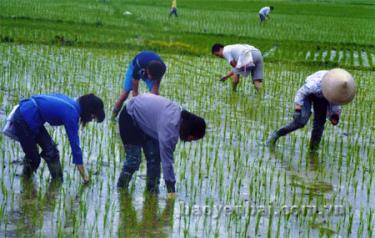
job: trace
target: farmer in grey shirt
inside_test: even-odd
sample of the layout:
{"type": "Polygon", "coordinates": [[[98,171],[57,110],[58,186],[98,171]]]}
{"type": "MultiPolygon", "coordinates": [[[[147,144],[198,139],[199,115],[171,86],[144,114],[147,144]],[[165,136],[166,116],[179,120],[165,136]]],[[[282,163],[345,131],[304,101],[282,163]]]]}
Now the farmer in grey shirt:
{"type": "Polygon", "coordinates": [[[146,187],[149,192],[158,193],[158,188],[160,177],[160,161],[162,165],[164,178],[167,188],[168,193],[173,197],[175,192],[175,177],[173,165],[173,153],[179,138],[183,141],[191,141],[201,139],[205,134],[206,125],[204,119],[184,110],[177,104],[161,96],[150,94],[144,94],[131,99],[121,112],[119,120],[120,133],[126,152],[126,159],[118,181],[118,187],[127,188],[133,173],[138,170],[141,160],[141,149],[142,147],[147,161],[147,182],[146,187]]]}

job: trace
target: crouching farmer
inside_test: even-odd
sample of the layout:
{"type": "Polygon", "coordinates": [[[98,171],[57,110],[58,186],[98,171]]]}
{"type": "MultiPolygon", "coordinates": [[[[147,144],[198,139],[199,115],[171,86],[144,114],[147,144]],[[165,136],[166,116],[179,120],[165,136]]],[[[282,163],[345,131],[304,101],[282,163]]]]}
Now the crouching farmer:
{"type": "Polygon", "coordinates": [[[237,86],[240,80],[240,76],[246,77],[251,74],[253,83],[257,91],[259,92],[262,86],[263,76],[263,57],[259,49],[258,49],[253,46],[245,44],[224,45],[217,43],[213,45],[211,51],[214,56],[225,59],[231,66],[232,70],[226,75],[219,80],[223,81],[227,80],[230,76],[232,79],[233,91],[236,91],[237,86]]]}
{"type": "Polygon", "coordinates": [[[134,97],[138,95],[139,82],[141,78],[144,81],[148,88],[151,93],[158,95],[159,93],[159,89],[162,77],[163,77],[166,71],[166,66],[165,64],[159,55],[151,51],[142,51],[135,56],[133,60],[129,64],[124,79],[124,85],[123,90],[117,100],[114,106],[112,113],[112,118],[116,118],[121,109],[124,102],[128,97],[131,90],[134,97]]]}
{"type": "Polygon", "coordinates": [[[346,70],[336,68],[329,71],[323,70],[315,73],[307,77],[305,84],[298,91],[295,97],[295,112],[293,117],[293,121],[280,129],[272,133],[267,142],[267,144],[273,146],[280,136],[284,136],[306,125],[311,115],[311,109],[313,106],[314,114],[313,129],[311,135],[310,146],[310,150],[317,150],[323,133],[325,123],[327,117],[333,125],[337,125],[340,119],[341,109],[340,105],[346,104],[352,101],[355,95],[355,84],[353,78],[346,70]]]}
{"type": "Polygon", "coordinates": [[[261,8],[259,12],[260,23],[265,22],[267,18],[270,19],[270,15],[269,17],[270,12],[275,8],[272,6],[266,6],[262,8],[261,8]]]}
{"type": "Polygon", "coordinates": [[[147,163],[146,191],[153,193],[158,193],[159,184],[161,171],[160,164],[161,163],[168,196],[173,197],[175,194],[175,182],[176,182],[173,165],[173,153],[179,138],[183,141],[191,141],[203,138],[205,134],[206,124],[204,119],[189,112],[181,109],[179,105],[163,97],[151,94],[146,94],[132,98],[120,113],[119,122],[120,135],[126,152],[126,158],[118,182],[118,187],[127,189],[130,181],[134,172],[138,170],[141,162],[141,149],[142,147],[147,163]]]}
{"type": "Polygon", "coordinates": [[[89,182],[89,177],[87,176],[83,165],[82,154],[78,132],[80,122],[84,126],[94,118],[99,122],[103,121],[105,117],[102,100],[93,94],[84,95],[75,100],[62,94],[50,94],[48,95],[36,95],[21,101],[11,117],[15,137],[19,142],[25,154],[24,160],[23,175],[29,178],[38,168],[42,157],[46,162],[52,178],[62,180],[63,174],[59,158],[59,153],[54,142],[44,126],[47,121],[52,126],[58,126],[63,125],[67,133],[71,147],[73,156],[73,162],[76,166],[85,183],[89,182]],[[41,148],[43,152],[39,153],[38,144],[41,148]]]}

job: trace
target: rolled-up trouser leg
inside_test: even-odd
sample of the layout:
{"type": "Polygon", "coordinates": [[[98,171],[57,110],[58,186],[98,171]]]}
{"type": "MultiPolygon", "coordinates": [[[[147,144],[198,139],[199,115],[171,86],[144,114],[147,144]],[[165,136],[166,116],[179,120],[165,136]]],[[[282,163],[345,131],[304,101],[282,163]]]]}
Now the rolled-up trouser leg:
{"type": "Polygon", "coordinates": [[[39,166],[41,160],[37,146],[36,137],[27,124],[24,120],[18,108],[15,113],[14,116],[15,133],[18,138],[25,155],[23,163],[23,176],[28,177],[32,176],[32,174],[36,171],[39,166]]]}
{"type": "Polygon", "coordinates": [[[37,143],[39,144],[42,149],[41,157],[46,161],[49,170],[51,175],[52,179],[63,180],[63,174],[59,156],[59,151],[57,150],[57,146],[52,139],[45,128],[46,127],[41,127],[38,134],[36,138],[37,143]]]}
{"type": "Polygon", "coordinates": [[[128,145],[124,145],[125,149],[126,157],[120,176],[118,180],[117,186],[121,188],[127,188],[134,172],[138,170],[141,162],[141,146],[139,145],[134,145],[126,144],[128,145]]]}
{"type": "Polygon", "coordinates": [[[300,115],[298,117],[294,117],[292,122],[281,128],[276,132],[278,136],[284,136],[296,130],[304,127],[307,123],[311,115],[311,102],[307,97],[304,101],[300,115]]]}
{"type": "Polygon", "coordinates": [[[319,147],[320,142],[323,134],[325,122],[326,122],[326,116],[328,103],[326,99],[322,98],[313,97],[312,101],[313,101],[314,114],[313,129],[311,134],[310,145],[310,149],[313,150],[317,150],[319,147]]]}
{"type": "Polygon", "coordinates": [[[160,178],[161,170],[160,159],[159,142],[151,137],[147,137],[147,138],[144,143],[143,146],[144,153],[147,161],[147,175],[146,188],[148,192],[157,194],[159,191],[160,178]]]}

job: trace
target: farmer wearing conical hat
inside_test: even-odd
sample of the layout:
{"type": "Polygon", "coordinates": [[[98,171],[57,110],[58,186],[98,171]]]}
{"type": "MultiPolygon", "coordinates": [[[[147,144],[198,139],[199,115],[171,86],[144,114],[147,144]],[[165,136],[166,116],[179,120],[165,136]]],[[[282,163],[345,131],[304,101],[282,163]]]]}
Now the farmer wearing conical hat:
{"type": "Polygon", "coordinates": [[[246,77],[251,74],[254,86],[258,92],[262,88],[263,75],[263,58],[260,50],[251,45],[245,44],[224,45],[217,43],[212,46],[212,54],[220,58],[224,59],[232,66],[232,70],[226,75],[219,80],[224,81],[231,77],[232,77],[233,92],[237,90],[236,89],[240,79],[240,76],[246,77]]]}
{"type": "Polygon", "coordinates": [[[311,115],[311,107],[313,107],[314,113],[314,120],[310,143],[310,149],[315,151],[318,147],[323,133],[325,123],[327,117],[333,125],[337,125],[339,121],[341,110],[340,106],[348,103],[352,101],[355,95],[355,84],[351,74],[342,69],[337,68],[328,71],[326,70],[319,71],[307,77],[305,83],[298,91],[295,97],[295,112],[293,117],[293,121],[280,129],[272,133],[267,142],[268,145],[274,145],[280,136],[284,136],[306,125],[311,115]]]}

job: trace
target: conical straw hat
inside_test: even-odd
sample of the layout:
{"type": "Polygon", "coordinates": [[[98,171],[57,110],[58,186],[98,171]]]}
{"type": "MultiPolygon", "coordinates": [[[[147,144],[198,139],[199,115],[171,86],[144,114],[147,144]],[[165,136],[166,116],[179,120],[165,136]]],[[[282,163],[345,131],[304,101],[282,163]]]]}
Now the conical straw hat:
{"type": "Polygon", "coordinates": [[[321,86],[324,97],[331,103],[337,104],[341,105],[346,104],[352,101],[355,95],[356,91],[355,83],[350,73],[343,69],[336,68],[327,72],[323,77],[321,86]]]}

